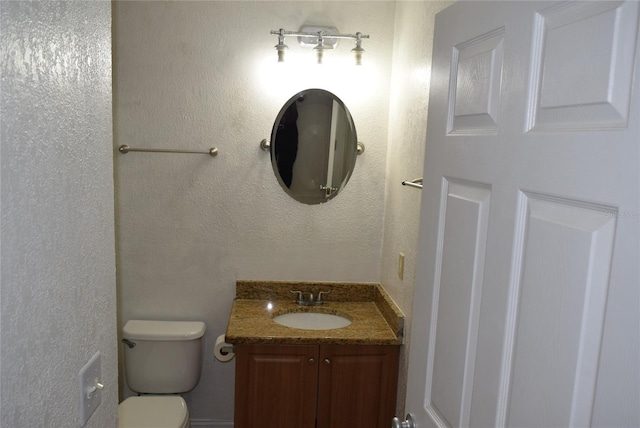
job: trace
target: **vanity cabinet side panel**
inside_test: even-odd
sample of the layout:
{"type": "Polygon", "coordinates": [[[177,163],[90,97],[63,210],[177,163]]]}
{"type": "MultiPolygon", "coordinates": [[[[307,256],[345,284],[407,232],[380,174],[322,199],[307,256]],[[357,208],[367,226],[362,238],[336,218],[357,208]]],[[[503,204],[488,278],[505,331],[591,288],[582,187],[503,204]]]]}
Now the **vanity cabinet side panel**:
{"type": "Polygon", "coordinates": [[[394,415],[397,389],[399,346],[321,345],[320,350],[319,386],[318,395],[318,421],[317,428],[388,428],[394,415]]]}
{"type": "Polygon", "coordinates": [[[318,379],[318,346],[258,345],[235,345],[236,361],[236,379],[234,428],[280,428],[284,427],[315,428],[317,383],[318,379]]]}

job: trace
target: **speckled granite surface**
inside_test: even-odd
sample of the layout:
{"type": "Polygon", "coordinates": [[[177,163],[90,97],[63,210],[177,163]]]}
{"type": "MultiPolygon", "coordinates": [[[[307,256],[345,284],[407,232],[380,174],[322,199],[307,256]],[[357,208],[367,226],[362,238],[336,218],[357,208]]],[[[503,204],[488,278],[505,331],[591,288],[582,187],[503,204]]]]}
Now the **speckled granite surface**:
{"type": "Polygon", "coordinates": [[[376,284],[375,289],[375,295],[374,300],[376,305],[391,328],[398,337],[403,337],[404,333],[404,315],[380,284],[376,284]]]}
{"type": "Polygon", "coordinates": [[[319,291],[329,291],[330,293],[322,297],[327,301],[374,301],[375,295],[375,289],[378,284],[372,283],[353,283],[319,282],[269,281],[241,280],[236,281],[236,299],[285,300],[294,300],[295,296],[290,290],[297,290],[301,291],[305,294],[312,291],[316,296],[319,291]]]}
{"type": "Polygon", "coordinates": [[[342,344],[401,345],[404,323],[404,316],[379,284],[365,283],[237,281],[237,289],[226,333],[226,341],[233,344],[262,343],[295,344],[319,344],[323,343],[342,344]],[[350,319],[353,323],[346,327],[330,330],[304,330],[287,327],[275,323],[272,318],[283,313],[307,311],[336,314],[350,319]],[[325,303],[320,306],[307,307],[295,304],[295,296],[289,290],[299,290],[305,292],[331,291],[323,297],[325,303]]]}

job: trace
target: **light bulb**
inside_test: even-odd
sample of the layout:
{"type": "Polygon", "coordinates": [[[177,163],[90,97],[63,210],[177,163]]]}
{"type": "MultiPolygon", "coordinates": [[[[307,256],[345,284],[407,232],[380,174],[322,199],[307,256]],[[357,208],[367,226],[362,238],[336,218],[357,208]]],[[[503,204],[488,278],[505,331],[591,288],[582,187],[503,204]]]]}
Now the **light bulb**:
{"type": "Polygon", "coordinates": [[[285,52],[288,48],[288,46],[284,44],[279,44],[275,46],[275,47],[277,51],[278,58],[278,62],[284,62],[284,58],[285,52]]]}
{"type": "Polygon", "coordinates": [[[362,55],[365,51],[364,49],[360,47],[361,48],[355,47],[357,48],[352,49],[353,54],[354,53],[356,65],[361,65],[362,63],[362,55]]]}
{"type": "Polygon", "coordinates": [[[362,36],[360,32],[356,33],[356,47],[351,50],[354,53],[355,57],[356,65],[361,65],[362,63],[362,55],[365,51],[361,46],[362,40],[361,38],[362,36]]]}
{"type": "Polygon", "coordinates": [[[285,52],[288,48],[288,47],[285,43],[284,29],[280,29],[278,39],[278,43],[275,47],[277,51],[278,58],[278,62],[284,62],[284,56],[285,52]]]}
{"type": "Polygon", "coordinates": [[[325,49],[326,51],[326,47],[324,44],[324,39],[321,33],[318,33],[318,44],[312,50],[316,51],[317,57],[317,64],[322,64],[323,56],[325,49]]]}

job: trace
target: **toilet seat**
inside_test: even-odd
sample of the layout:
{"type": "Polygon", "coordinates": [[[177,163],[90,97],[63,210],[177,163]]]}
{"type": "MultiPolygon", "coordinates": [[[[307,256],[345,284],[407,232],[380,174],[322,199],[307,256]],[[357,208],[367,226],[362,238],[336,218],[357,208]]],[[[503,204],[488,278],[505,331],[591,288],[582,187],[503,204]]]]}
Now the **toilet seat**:
{"type": "Polygon", "coordinates": [[[189,428],[189,415],[187,406],[183,398],[179,396],[152,396],[142,396],[130,397],[126,399],[118,406],[119,420],[119,428],[189,428]]]}

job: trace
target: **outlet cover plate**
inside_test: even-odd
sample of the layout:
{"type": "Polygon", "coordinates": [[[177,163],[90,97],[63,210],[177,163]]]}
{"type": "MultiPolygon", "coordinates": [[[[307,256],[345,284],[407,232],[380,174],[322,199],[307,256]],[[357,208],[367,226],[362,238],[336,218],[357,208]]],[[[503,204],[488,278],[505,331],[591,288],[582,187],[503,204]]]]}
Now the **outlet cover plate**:
{"type": "Polygon", "coordinates": [[[101,382],[101,356],[100,352],[96,352],[80,371],[78,379],[79,380],[80,408],[80,423],[83,427],[101,402],[102,391],[96,388],[97,382],[101,382]]]}

